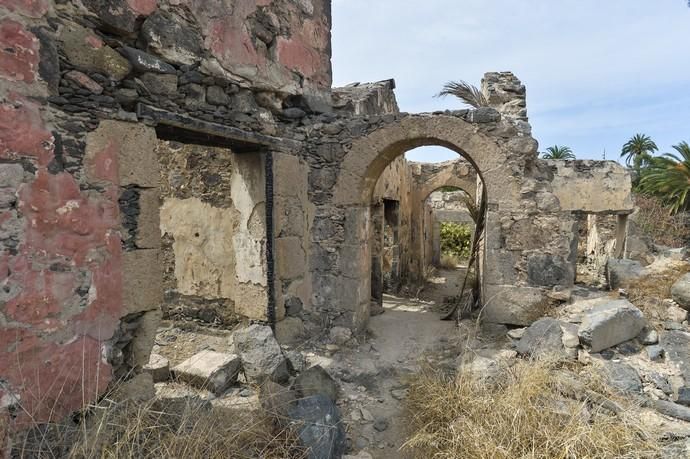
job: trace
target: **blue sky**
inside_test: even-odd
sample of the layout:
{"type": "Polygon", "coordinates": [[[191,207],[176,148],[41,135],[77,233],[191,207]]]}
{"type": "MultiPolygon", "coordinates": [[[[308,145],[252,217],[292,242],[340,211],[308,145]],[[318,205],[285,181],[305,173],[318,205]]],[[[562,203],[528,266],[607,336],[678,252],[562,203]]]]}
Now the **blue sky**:
{"type": "MultiPolygon", "coordinates": [[[[690,9],[684,0],[333,0],[333,57],[334,85],[395,78],[397,85],[396,93],[401,111],[418,112],[460,107],[460,102],[452,98],[433,98],[446,81],[463,79],[478,86],[484,72],[511,70],[526,84],[528,92],[528,115],[541,151],[553,144],[570,146],[579,158],[601,159],[605,149],[607,159],[617,159],[623,143],[638,131],[650,135],[662,151],[671,151],[671,145],[690,138],[690,9]]],[[[436,148],[413,151],[408,155],[411,159],[433,161],[455,157],[453,153],[436,148]]]]}

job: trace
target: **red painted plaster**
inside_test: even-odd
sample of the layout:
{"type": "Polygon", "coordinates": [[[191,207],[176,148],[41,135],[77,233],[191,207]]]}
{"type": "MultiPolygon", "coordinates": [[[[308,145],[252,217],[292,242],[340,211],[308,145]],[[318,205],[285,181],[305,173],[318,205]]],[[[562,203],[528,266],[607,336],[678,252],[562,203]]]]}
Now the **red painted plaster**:
{"type": "Polygon", "coordinates": [[[35,81],[40,57],[39,54],[39,41],[32,33],[28,31],[19,23],[12,20],[5,20],[0,25],[0,77],[12,81],[19,81],[29,83],[35,81]]]}
{"type": "Polygon", "coordinates": [[[53,136],[45,127],[37,104],[16,95],[10,95],[8,103],[0,103],[0,158],[30,157],[35,159],[39,165],[47,165],[53,158],[53,136]]]}
{"type": "MultiPolygon", "coordinates": [[[[20,187],[18,209],[24,218],[24,234],[17,256],[4,255],[0,260],[0,280],[6,285],[19,286],[19,293],[5,304],[4,312],[9,321],[21,324],[20,328],[2,330],[0,342],[0,373],[21,396],[22,408],[31,413],[36,423],[58,419],[72,411],[77,410],[104,390],[112,378],[110,366],[102,362],[101,349],[102,342],[111,338],[123,313],[122,296],[122,252],[119,228],[118,186],[110,186],[102,193],[81,191],[74,177],[67,173],[51,174],[44,168],[39,168],[35,180],[20,187]],[[84,277],[79,273],[88,273],[91,280],[87,304],[80,303],[76,290],[84,277]],[[62,269],[52,270],[50,265],[62,264],[62,269]],[[19,372],[17,361],[23,366],[19,372]]],[[[16,427],[21,429],[21,420],[16,427]]]]}
{"type": "Polygon", "coordinates": [[[85,163],[85,167],[89,172],[89,177],[109,182],[113,184],[119,184],[119,175],[117,158],[121,147],[120,139],[109,138],[106,146],[102,150],[95,153],[93,157],[87,156],[85,163]]]}
{"type": "Polygon", "coordinates": [[[249,35],[242,22],[237,20],[237,18],[226,18],[215,19],[210,22],[209,31],[207,38],[207,45],[213,54],[223,62],[242,65],[256,65],[265,66],[265,58],[258,55],[249,35]]]}
{"type": "Polygon", "coordinates": [[[127,0],[128,6],[135,12],[141,15],[146,16],[150,15],[156,10],[157,6],[157,0],[127,0]]]}
{"type": "Polygon", "coordinates": [[[17,12],[29,17],[36,18],[40,18],[48,11],[49,5],[48,0],[0,0],[0,6],[3,6],[10,11],[17,12]]]}
{"type": "Polygon", "coordinates": [[[65,343],[51,342],[40,337],[31,330],[20,328],[6,329],[0,336],[0,371],[9,383],[10,391],[20,395],[22,409],[15,423],[15,428],[21,429],[32,423],[62,420],[67,415],[104,391],[112,377],[111,367],[101,359],[101,343],[89,337],[77,337],[65,343]]]}

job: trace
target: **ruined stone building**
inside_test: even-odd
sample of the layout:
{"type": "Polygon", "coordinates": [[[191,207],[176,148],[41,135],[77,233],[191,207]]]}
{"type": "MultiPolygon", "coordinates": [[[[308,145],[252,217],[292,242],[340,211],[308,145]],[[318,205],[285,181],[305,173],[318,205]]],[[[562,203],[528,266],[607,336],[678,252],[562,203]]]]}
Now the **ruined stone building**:
{"type": "Polygon", "coordinates": [[[566,300],[574,281],[578,215],[609,213],[623,216],[632,211],[629,174],[615,162],[539,160],[527,116],[525,86],[511,73],[487,73],[481,85],[491,107],[420,114],[401,113],[395,101],[393,80],[331,88],[330,0],[243,0],[174,2],[166,0],[0,0],[0,313],[0,406],[16,422],[62,417],[103,392],[111,382],[146,363],[160,317],[190,316],[223,326],[242,319],[271,323],[280,337],[316,332],[340,324],[362,331],[385,283],[394,284],[420,276],[429,259],[433,223],[426,198],[442,186],[456,186],[486,204],[486,224],[480,268],[485,321],[527,325],[554,302],[566,300]],[[458,161],[432,165],[407,163],[404,152],[426,144],[442,146],[459,153],[458,161]]]}

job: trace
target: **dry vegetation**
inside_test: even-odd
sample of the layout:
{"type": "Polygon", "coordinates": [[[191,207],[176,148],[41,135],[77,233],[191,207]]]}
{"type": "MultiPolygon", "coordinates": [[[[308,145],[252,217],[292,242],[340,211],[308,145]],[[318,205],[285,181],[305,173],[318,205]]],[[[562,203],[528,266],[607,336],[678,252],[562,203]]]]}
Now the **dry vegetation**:
{"type": "Polygon", "coordinates": [[[682,247],[690,242],[690,224],[687,213],[679,213],[672,216],[669,212],[669,208],[666,206],[657,198],[641,195],[635,195],[635,203],[639,210],[635,215],[635,222],[642,234],[648,236],[656,243],[675,248],[682,247]]]}
{"type": "Polygon", "coordinates": [[[690,272],[690,265],[686,263],[680,263],[675,265],[671,265],[663,271],[654,272],[636,280],[630,284],[624,285],[629,300],[636,306],[643,311],[644,315],[649,319],[653,319],[660,320],[668,306],[663,305],[662,300],[671,297],[671,288],[676,281],[686,273],[690,272]]]}
{"type": "Polygon", "coordinates": [[[460,374],[455,378],[430,371],[420,375],[413,382],[409,391],[407,411],[412,433],[404,448],[413,453],[413,457],[445,459],[465,458],[484,459],[595,459],[648,458],[657,457],[659,447],[652,434],[638,423],[635,416],[637,407],[611,393],[594,377],[580,378],[588,383],[585,387],[576,382],[575,375],[553,364],[534,362],[519,362],[491,384],[473,379],[468,374],[460,374]],[[622,411],[615,415],[603,406],[623,407],[622,411]]]}
{"type": "Polygon", "coordinates": [[[158,401],[118,403],[105,401],[96,407],[92,407],[86,417],[79,422],[37,426],[30,430],[15,447],[13,453],[18,457],[66,457],[72,459],[169,458],[202,459],[243,459],[264,458],[268,459],[305,458],[308,454],[299,446],[296,434],[288,428],[281,427],[272,414],[265,411],[254,412],[220,411],[211,408],[207,404],[190,402],[163,407],[158,401]]]}

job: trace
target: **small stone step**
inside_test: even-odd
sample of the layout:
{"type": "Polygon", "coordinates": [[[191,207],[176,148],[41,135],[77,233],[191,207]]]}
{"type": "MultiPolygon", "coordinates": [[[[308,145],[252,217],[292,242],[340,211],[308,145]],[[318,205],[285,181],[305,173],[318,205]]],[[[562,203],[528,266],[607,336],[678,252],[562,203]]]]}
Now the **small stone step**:
{"type": "Polygon", "coordinates": [[[221,394],[231,386],[237,379],[241,364],[239,356],[232,354],[225,354],[209,350],[205,350],[198,353],[175,367],[172,370],[178,380],[200,388],[206,389],[217,395],[221,394]]]}

